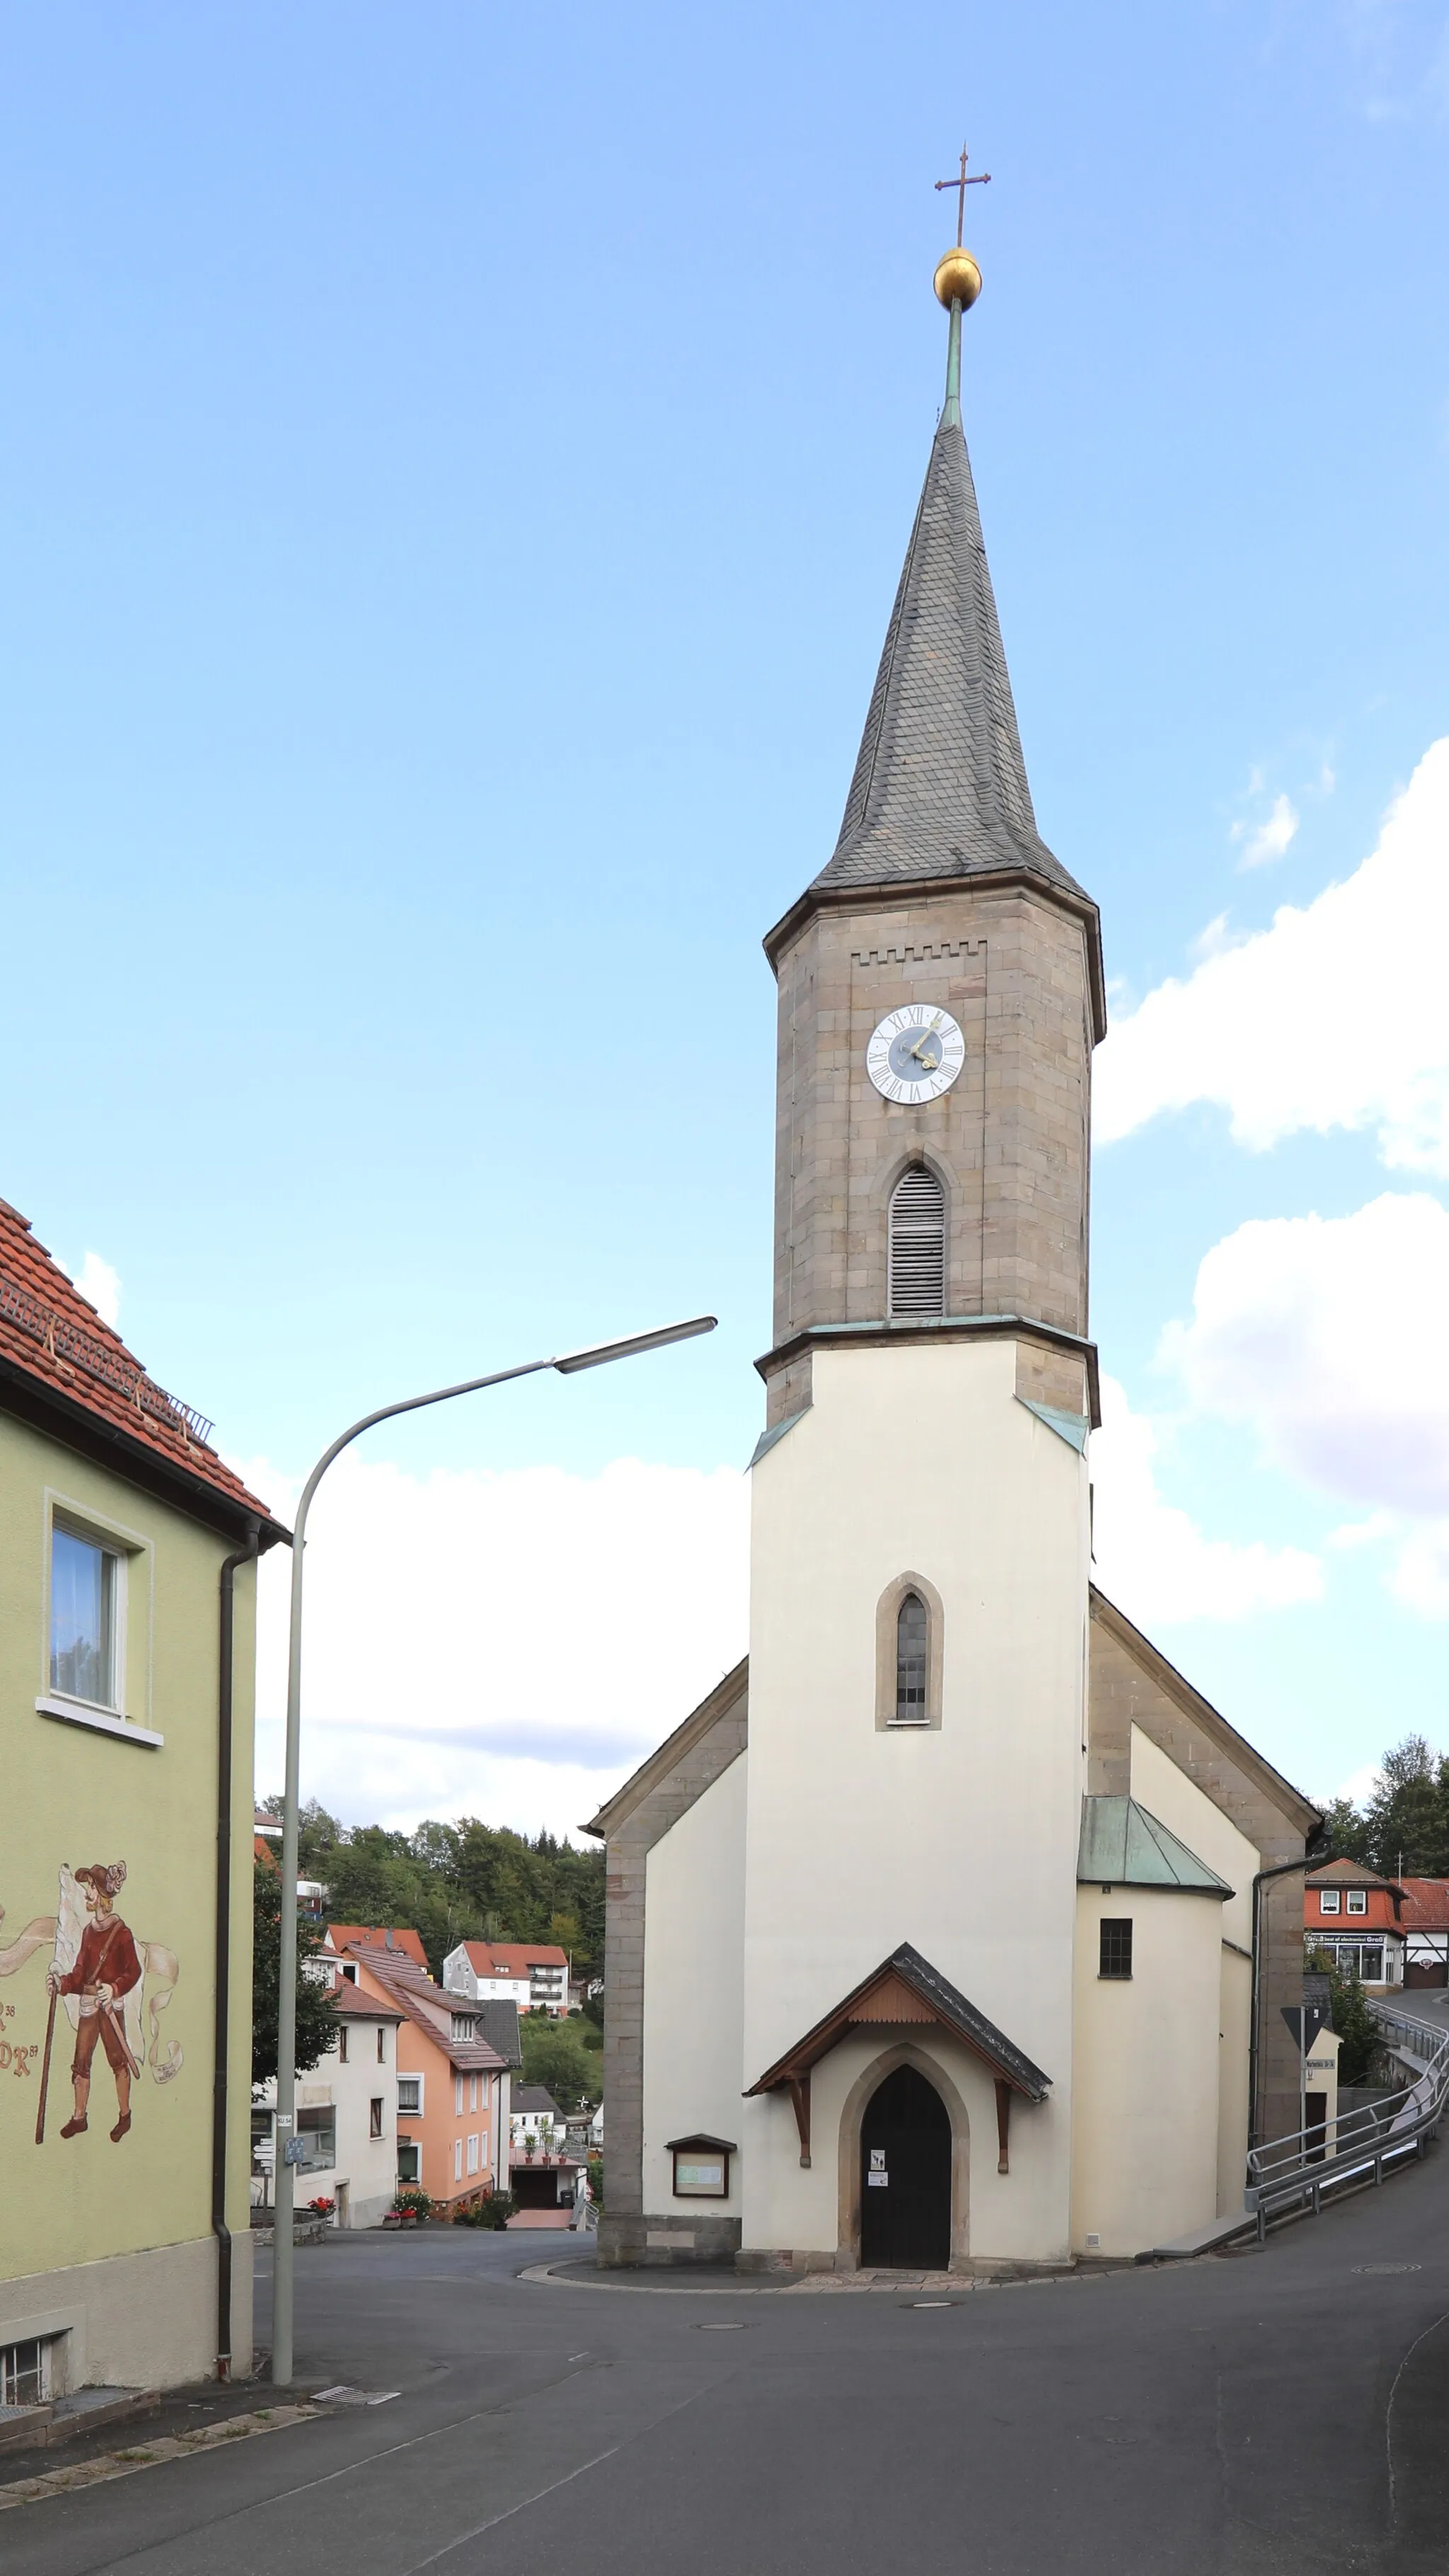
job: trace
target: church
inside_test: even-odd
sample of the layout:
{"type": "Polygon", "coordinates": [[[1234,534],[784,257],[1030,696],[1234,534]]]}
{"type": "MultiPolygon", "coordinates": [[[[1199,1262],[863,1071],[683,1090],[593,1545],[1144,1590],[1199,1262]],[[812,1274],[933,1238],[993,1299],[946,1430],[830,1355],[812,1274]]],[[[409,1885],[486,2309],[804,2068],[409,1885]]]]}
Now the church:
{"type": "Polygon", "coordinates": [[[1301,1863],[1320,1817],[1093,1584],[1090,1437],[1100,1413],[1087,1303],[1091,1056],[1106,1027],[1099,910],[1037,832],[961,421],[961,339],[981,273],[959,243],[935,272],[949,323],[945,395],[834,853],[764,941],[779,989],[773,1345],[760,1361],[766,1421],[752,1460],[750,1652],[591,1821],[607,1847],[604,2264],[733,2263],[739,2270],[1048,2268],[1176,2243],[1242,2207],[1247,2143],[1298,2126],[1298,2059],[1280,2007],[1302,1999],[1301,1863]]]}

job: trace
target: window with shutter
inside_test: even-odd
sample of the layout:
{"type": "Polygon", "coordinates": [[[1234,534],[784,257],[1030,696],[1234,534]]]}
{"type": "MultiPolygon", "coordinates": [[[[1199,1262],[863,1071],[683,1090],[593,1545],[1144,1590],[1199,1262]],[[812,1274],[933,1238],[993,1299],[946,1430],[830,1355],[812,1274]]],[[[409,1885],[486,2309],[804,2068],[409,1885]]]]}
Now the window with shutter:
{"type": "Polygon", "coordinates": [[[914,1165],[903,1174],[891,1196],[888,1215],[888,1307],[890,1316],[939,1315],[945,1312],[945,1198],[940,1180],[924,1165],[914,1165]]]}

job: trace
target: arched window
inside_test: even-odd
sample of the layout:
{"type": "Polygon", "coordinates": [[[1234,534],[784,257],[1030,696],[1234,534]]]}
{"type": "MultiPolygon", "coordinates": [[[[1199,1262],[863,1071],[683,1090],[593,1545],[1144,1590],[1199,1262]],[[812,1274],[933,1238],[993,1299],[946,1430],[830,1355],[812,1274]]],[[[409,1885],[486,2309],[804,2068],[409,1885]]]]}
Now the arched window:
{"type": "Polygon", "coordinates": [[[888,1217],[888,1311],[891,1317],[940,1315],[945,1312],[945,1200],[941,1182],[925,1165],[912,1165],[903,1173],[890,1198],[888,1217]]]}
{"type": "Polygon", "coordinates": [[[896,1621],[896,1661],[895,1724],[928,1724],[927,1695],[929,1630],[927,1609],[918,1592],[908,1590],[901,1601],[896,1621]]]}

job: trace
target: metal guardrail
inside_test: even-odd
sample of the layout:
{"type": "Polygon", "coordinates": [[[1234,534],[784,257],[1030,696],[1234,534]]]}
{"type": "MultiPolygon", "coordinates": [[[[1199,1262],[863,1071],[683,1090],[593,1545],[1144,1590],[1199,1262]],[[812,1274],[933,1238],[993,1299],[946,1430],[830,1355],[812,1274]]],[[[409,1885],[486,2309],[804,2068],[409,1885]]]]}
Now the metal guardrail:
{"type": "Polygon", "coordinates": [[[1246,2214],[1256,2215],[1258,2240],[1263,2242],[1269,2221],[1310,2203],[1318,2215],[1328,2194],[1372,2180],[1375,2185],[1408,2157],[1422,2157],[1427,2139],[1435,2135],[1449,2099],[1449,2026],[1423,2022],[1371,1998],[1370,2006],[1390,2053],[1408,2057],[1416,2070],[1409,2084],[1320,2128],[1295,2131],[1251,2149],[1247,2161],[1246,2214]]]}

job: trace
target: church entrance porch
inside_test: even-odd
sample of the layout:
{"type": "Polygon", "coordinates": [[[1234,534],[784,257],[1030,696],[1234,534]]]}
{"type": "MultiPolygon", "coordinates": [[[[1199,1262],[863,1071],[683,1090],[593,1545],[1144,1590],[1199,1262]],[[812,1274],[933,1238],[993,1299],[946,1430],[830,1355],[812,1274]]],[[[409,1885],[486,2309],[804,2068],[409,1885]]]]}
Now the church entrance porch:
{"type": "Polygon", "coordinates": [[[951,2258],[952,2135],[949,2115],[937,2089],[912,2065],[902,2064],[880,2084],[868,2104],[861,2127],[861,2215],[860,2257],[863,2268],[944,2271],[951,2258]]]}

